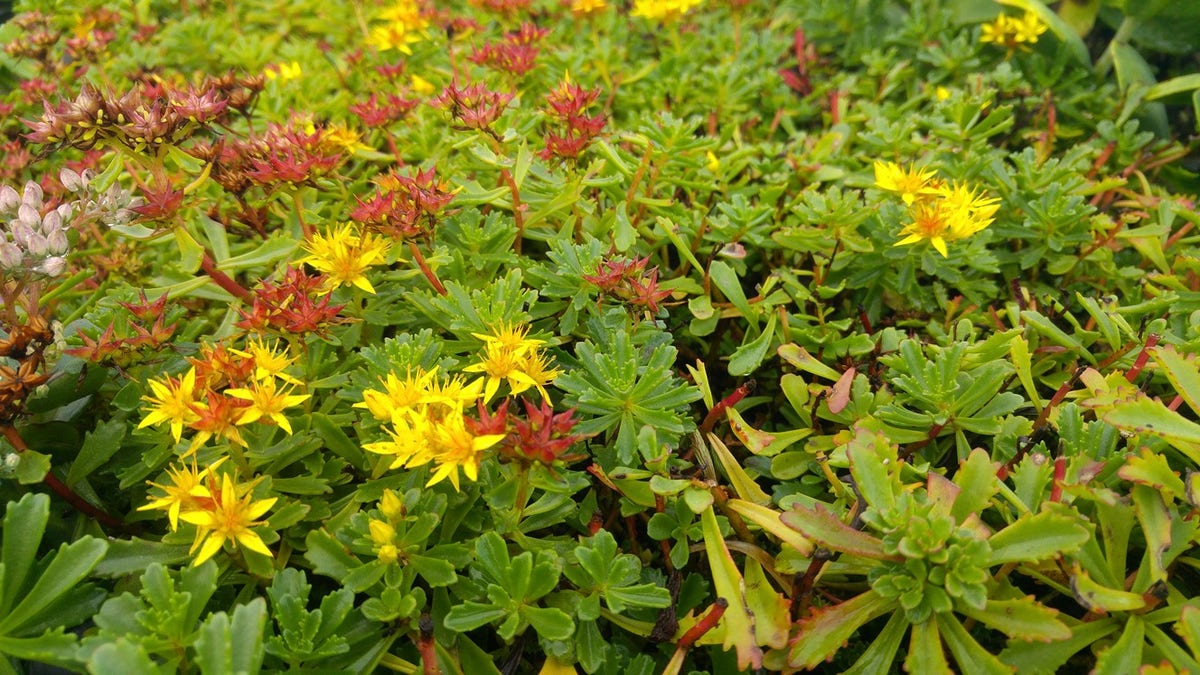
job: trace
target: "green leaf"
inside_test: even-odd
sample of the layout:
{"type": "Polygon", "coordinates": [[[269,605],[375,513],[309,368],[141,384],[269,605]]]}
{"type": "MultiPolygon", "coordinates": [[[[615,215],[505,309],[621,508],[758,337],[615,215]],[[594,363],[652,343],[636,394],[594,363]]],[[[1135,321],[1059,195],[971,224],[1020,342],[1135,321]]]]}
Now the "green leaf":
{"type": "Polygon", "coordinates": [[[322,530],[311,530],[305,539],[306,549],[304,556],[313,566],[313,570],[318,573],[341,581],[353,570],[362,566],[361,562],[346,550],[345,546],[330,534],[322,530]]]}
{"type": "Polygon", "coordinates": [[[454,606],[447,615],[443,622],[446,628],[458,632],[466,632],[490,623],[508,615],[508,610],[499,608],[494,605],[470,601],[466,601],[454,606]]]}
{"type": "Polygon", "coordinates": [[[0,616],[7,615],[15,602],[18,594],[24,588],[39,546],[44,535],[49,516],[49,497],[41,493],[26,493],[19,502],[9,502],[6,507],[3,525],[3,533],[20,533],[20,536],[5,536],[0,543],[0,561],[3,565],[3,574],[0,578],[3,583],[3,592],[0,598],[0,616]]]}
{"type": "Polygon", "coordinates": [[[1167,579],[1163,555],[1172,544],[1172,519],[1168,508],[1159,492],[1144,485],[1134,485],[1132,492],[1132,498],[1136,511],[1137,519],[1146,542],[1146,553],[1150,563],[1148,571],[1152,582],[1167,579]]]}
{"type": "Polygon", "coordinates": [[[888,672],[892,669],[898,649],[906,634],[910,624],[903,611],[895,611],[891,616],[882,631],[872,636],[868,646],[852,667],[845,671],[844,675],[871,675],[888,672]]]}
{"type": "Polygon", "coordinates": [[[600,632],[596,621],[578,621],[574,644],[577,658],[586,673],[593,673],[600,669],[608,660],[610,648],[600,632]]]}
{"type": "Polygon", "coordinates": [[[78,646],[76,635],[64,633],[64,629],[59,627],[35,637],[20,638],[0,635],[0,671],[9,665],[4,656],[34,662],[49,662],[65,664],[75,659],[78,646]]]}
{"type": "Polygon", "coordinates": [[[1013,668],[1005,664],[976,641],[952,613],[938,613],[935,617],[943,641],[960,667],[961,672],[977,673],[991,675],[1003,675],[1015,672],[1013,668]]]}
{"type": "Polygon", "coordinates": [[[1096,583],[1085,570],[1076,566],[1070,579],[1071,587],[1077,601],[1084,607],[1090,611],[1102,614],[1117,611],[1130,611],[1140,609],[1146,605],[1146,599],[1140,594],[1109,588],[1096,583]]]}
{"type": "Polygon", "coordinates": [[[970,515],[982,512],[992,497],[1000,488],[999,482],[996,476],[997,467],[983,449],[975,448],[960,466],[954,477],[955,484],[961,489],[950,512],[957,522],[962,522],[970,515]]]}
{"type": "MultiPolygon", "coordinates": [[[[723,472],[729,480],[738,498],[755,503],[764,505],[771,503],[771,499],[749,475],[725,444],[715,434],[709,433],[707,437],[707,446],[715,457],[723,472]]],[[[698,438],[697,434],[692,435],[698,438]]]]}
{"type": "Polygon", "coordinates": [[[901,464],[898,460],[898,448],[882,433],[870,430],[860,424],[853,428],[854,436],[846,446],[846,453],[850,463],[850,471],[863,498],[871,507],[885,513],[890,512],[895,509],[897,499],[903,492],[899,474],[901,464]]]}
{"type": "Polygon", "coordinates": [[[1124,675],[1137,672],[1143,661],[1142,657],[1144,645],[1145,625],[1141,617],[1134,615],[1129,615],[1124,630],[1118,640],[1107,649],[1100,653],[1095,663],[1094,675],[1124,675]]]}
{"type": "Polygon", "coordinates": [[[709,508],[700,515],[705,549],[712,576],[713,589],[717,597],[725,599],[728,604],[725,613],[719,620],[718,627],[723,627],[724,634],[723,648],[728,651],[732,647],[736,647],[738,667],[742,670],[762,667],[762,652],[757,641],[754,616],[747,607],[743,593],[744,581],[733,560],[722,536],[713,509],[709,508]]]}
{"type": "Polygon", "coordinates": [[[261,598],[257,598],[247,605],[240,605],[235,608],[232,619],[224,612],[212,613],[200,627],[195,644],[195,662],[202,673],[224,673],[251,674],[259,672],[263,655],[263,639],[266,615],[266,602],[261,598]]]}
{"type": "MultiPolygon", "coordinates": [[[[1178,393],[1194,412],[1200,415],[1200,368],[1194,355],[1186,357],[1178,352],[1173,346],[1167,345],[1148,350],[1150,355],[1178,393]]],[[[1196,77],[1200,87],[1200,73],[1192,77],[1196,77]]]]}
{"type": "Polygon", "coordinates": [[[760,335],[749,342],[743,343],[732,355],[729,360],[728,369],[729,374],[735,376],[743,376],[748,375],[758,368],[766,356],[769,347],[774,336],[776,320],[776,313],[771,313],[765,326],[760,335]]]}
{"type": "Polygon", "coordinates": [[[723,261],[717,260],[710,265],[708,272],[713,283],[741,315],[745,319],[750,322],[752,326],[756,325],[758,313],[751,306],[741,287],[741,283],[732,267],[723,261]]]}
{"type": "Polygon", "coordinates": [[[1050,510],[1044,510],[1037,514],[1026,514],[988,539],[992,549],[989,566],[1013,562],[1031,562],[1051,558],[1077,550],[1090,536],[1088,530],[1074,517],[1050,510]]]}
{"type": "Polygon", "coordinates": [[[1106,422],[1120,429],[1153,435],[1162,438],[1185,454],[1195,463],[1200,465],[1200,425],[1187,419],[1158,402],[1142,395],[1131,401],[1118,402],[1113,408],[1103,412],[1101,418],[1106,422]]]}
{"type": "Polygon", "coordinates": [[[1185,493],[1185,486],[1177,473],[1171,470],[1167,457],[1152,451],[1148,448],[1142,448],[1138,455],[1127,457],[1124,463],[1117,472],[1121,479],[1153,488],[1163,494],[1166,499],[1171,500],[1178,497],[1183,497],[1185,493]]]}
{"type": "Polygon", "coordinates": [[[568,614],[557,608],[548,608],[525,606],[520,610],[529,623],[542,638],[553,640],[567,640],[575,633],[575,623],[568,614]]]}
{"type": "MultiPolygon", "coordinates": [[[[103,557],[107,549],[107,542],[87,535],[67,545],[62,545],[42,571],[40,577],[22,600],[0,622],[0,634],[11,635],[18,632],[20,628],[38,619],[39,614],[88,575],[103,557]]],[[[6,527],[5,532],[14,532],[6,527]]]]}
{"type": "Polygon", "coordinates": [[[890,556],[884,550],[881,541],[877,538],[847,525],[840,520],[822,503],[816,503],[812,509],[796,504],[788,511],[783,513],[780,518],[784,523],[823,547],[856,556],[878,560],[901,560],[900,556],[890,556]]]}
{"type": "Polygon", "coordinates": [[[50,471],[51,465],[51,459],[49,455],[30,450],[18,454],[18,463],[13,475],[21,485],[34,485],[42,482],[50,471]]]}
{"type": "Polygon", "coordinates": [[[128,540],[114,539],[109,542],[109,548],[105,558],[94,568],[94,575],[106,577],[121,577],[145,570],[155,563],[166,565],[176,565],[189,559],[188,545],[170,545],[155,541],[134,538],[128,540]]]}
{"type": "Polygon", "coordinates": [[[311,413],[310,418],[313,429],[324,442],[326,447],[355,467],[360,467],[364,465],[364,455],[359,445],[350,439],[342,427],[334,423],[329,416],[319,413],[311,413]]]}
{"type": "Polygon", "coordinates": [[[798,630],[788,652],[788,665],[792,667],[810,669],[831,658],[862,625],[897,607],[897,600],[884,598],[873,591],[868,591],[849,600],[814,611],[799,621],[798,630]]]}
{"type": "Polygon", "coordinates": [[[1041,675],[1054,675],[1079,651],[1097,642],[1116,630],[1121,624],[1113,618],[1105,618],[1099,620],[1078,624],[1071,628],[1071,637],[1067,639],[1048,643],[1042,642],[1011,641],[1000,656],[1003,661],[1017,668],[1017,672],[1041,675]]]}
{"type": "Polygon", "coordinates": [[[72,487],[80,480],[88,476],[94,471],[105,464],[121,447],[121,443],[126,433],[127,425],[123,419],[114,419],[100,424],[92,431],[87,434],[76,458],[72,464],[65,482],[72,487]]]}
{"type": "Polygon", "coordinates": [[[938,628],[938,622],[932,618],[912,626],[910,637],[909,650],[904,662],[904,669],[910,673],[920,673],[924,675],[953,675],[945,658],[944,650],[938,628]]]}
{"type": "Polygon", "coordinates": [[[157,666],[142,645],[133,643],[123,638],[119,638],[113,642],[102,645],[93,652],[87,663],[89,673],[122,673],[122,675],[156,675],[174,672],[176,669],[157,666]]]}
{"type": "Polygon", "coordinates": [[[989,600],[983,610],[975,608],[966,603],[959,603],[955,606],[961,613],[1003,633],[1013,639],[1025,641],[1039,641],[1048,642],[1068,639],[1071,634],[1070,629],[1057,618],[1057,612],[1036,602],[1030,595],[1023,598],[1008,600],[989,600]]]}

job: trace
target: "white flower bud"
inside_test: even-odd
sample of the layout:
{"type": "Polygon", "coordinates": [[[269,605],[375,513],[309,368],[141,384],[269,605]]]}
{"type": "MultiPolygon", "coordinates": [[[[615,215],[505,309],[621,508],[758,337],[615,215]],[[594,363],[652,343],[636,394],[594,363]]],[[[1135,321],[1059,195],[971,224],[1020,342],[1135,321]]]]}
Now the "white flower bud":
{"type": "Polygon", "coordinates": [[[42,233],[48,235],[55,232],[63,230],[63,222],[61,214],[56,210],[48,212],[42,219],[41,226],[42,233]]]}
{"type": "Polygon", "coordinates": [[[23,202],[18,209],[18,221],[31,227],[39,228],[41,224],[41,217],[37,208],[23,202]]]}
{"type": "Polygon", "coordinates": [[[13,243],[24,250],[28,250],[30,240],[35,234],[34,228],[22,220],[18,220],[11,223],[11,231],[13,243]]]}
{"type": "Polygon", "coordinates": [[[66,258],[59,256],[51,256],[46,258],[34,268],[34,271],[51,277],[60,275],[66,268],[66,258]]]}
{"type": "Polygon", "coordinates": [[[15,189],[8,185],[4,185],[0,187],[0,213],[8,214],[13,212],[17,209],[21,202],[20,196],[15,189]]]}
{"type": "Polygon", "coordinates": [[[74,214],[74,202],[70,202],[59,205],[56,210],[61,218],[61,222],[65,223],[69,222],[74,214]]]}
{"type": "Polygon", "coordinates": [[[38,257],[46,256],[50,252],[47,237],[39,232],[31,232],[25,246],[26,250],[31,256],[38,257]]]}
{"type": "Polygon", "coordinates": [[[65,255],[69,249],[69,241],[67,237],[66,230],[60,228],[46,234],[47,245],[50,253],[57,255],[65,255]]]}
{"type": "Polygon", "coordinates": [[[10,270],[18,269],[22,267],[23,259],[23,253],[20,247],[13,243],[6,241],[0,244],[0,267],[10,270]]]}
{"type": "Polygon", "coordinates": [[[86,187],[80,174],[69,168],[63,168],[60,172],[59,179],[65,189],[71,192],[78,192],[86,187]]]}
{"type": "Polygon", "coordinates": [[[23,204],[30,205],[36,210],[40,210],[44,197],[42,189],[39,184],[33,181],[28,181],[25,186],[22,201],[23,204]]]}

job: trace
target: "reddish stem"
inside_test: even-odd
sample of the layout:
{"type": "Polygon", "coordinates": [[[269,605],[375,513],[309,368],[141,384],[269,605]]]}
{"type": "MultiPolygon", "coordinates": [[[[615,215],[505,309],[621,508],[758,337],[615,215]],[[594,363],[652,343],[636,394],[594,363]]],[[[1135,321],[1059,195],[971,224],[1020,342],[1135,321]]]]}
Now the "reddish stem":
{"type": "Polygon", "coordinates": [[[428,264],[416,243],[411,240],[407,243],[415,261],[422,272],[437,293],[443,296],[448,295],[448,292],[428,264]]]}
{"type": "Polygon", "coordinates": [[[514,251],[520,255],[522,245],[524,230],[524,223],[523,214],[524,206],[521,201],[519,189],[514,178],[507,168],[501,168],[500,173],[501,178],[508,187],[511,194],[513,215],[517,230],[517,236],[514,243],[514,251]]]}
{"type": "Polygon", "coordinates": [[[1054,460],[1053,482],[1049,500],[1054,503],[1060,502],[1062,497],[1062,489],[1065,478],[1066,463],[1064,457],[1059,457],[1054,460]]]}
{"type": "Polygon", "coordinates": [[[714,405],[714,406],[706,416],[700,428],[702,433],[706,433],[711,432],[720,416],[730,407],[734,406],[746,396],[754,391],[756,387],[756,383],[752,378],[740,386],[731,394],[714,405]]]}
{"type": "Polygon", "coordinates": [[[440,675],[442,671],[438,664],[434,641],[434,627],[431,617],[427,614],[423,614],[419,621],[419,634],[416,644],[422,660],[422,667],[424,675],[440,675]]]}
{"type": "Polygon", "coordinates": [[[676,647],[677,651],[687,651],[702,637],[716,626],[728,607],[728,600],[719,597],[711,606],[704,616],[681,637],[676,647]]]}
{"type": "MultiPolygon", "coordinates": [[[[78,495],[52,473],[47,473],[43,479],[44,483],[55,493],[73,506],[79,511],[105,525],[123,530],[128,529],[123,522],[91,504],[78,495]]],[[[0,429],[5,437],[14,447],[18,453],[23,453],[29,449],[15,428],[4,424],[0,429]]]]}
{"type": "Polygon", "coordinates": [[[201,263],[202,270],[219,286],[231,294],[245,302],[250,302],[253,296],[251,292],[241,285],[235,280],[217,268],[216,264],[209,252],[205,251],[201,263]]]}
{"type": "Polygon", "coordinates": [[[1136,358],[1134,364],[1126,374],[1126,378],[1128,382],[1132,383],[1144,368],[1149,358],[1149,350],[1155,347],[1160,339],[1159,335],[1151,332],[1147,337],[1146,342],[1136,358]]]}

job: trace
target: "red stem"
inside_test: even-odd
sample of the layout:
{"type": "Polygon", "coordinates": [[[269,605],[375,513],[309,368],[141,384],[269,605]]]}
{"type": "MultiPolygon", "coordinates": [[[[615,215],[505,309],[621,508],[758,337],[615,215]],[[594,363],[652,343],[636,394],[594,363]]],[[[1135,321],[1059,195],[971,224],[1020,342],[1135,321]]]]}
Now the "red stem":
{"type": "Polygon", "coordinates": [[[694,626],[684,633],[677,644],[676,651],[687,651],[705,634],[716,626],[728,607],[728,601],[724,598],[717,598],[709,610],[694,626]]]}
{"type": "Polygon", "coordinates": [[[436,292],[443,296],[448,295],[448,292],[428,264],[416,243],[410,240],[408,244],[414,260],[436,292]]]}
{"type": "Polygon", "coordinates": [[[206,274],[219,286],[231,294],[245,302],[250,302],[253,296],[251,292],[223,272],[218,269],[214,260],[206,250],[201,261],[201,267],[206,274]]]}
{"type": "MultiPolygon", "coordinates": [[[[105,525],[123,530],[127,529],[123,522],[91,504],[75,493],[52,473],[47,473],[43,479],[44,483],[55,493],[73,506],[79,511],[105,525]]],[[[0,429],[5,437],[14,447],[18,453],[22,453],[29,449],[15,428],[4,424],[0,429]]]]}

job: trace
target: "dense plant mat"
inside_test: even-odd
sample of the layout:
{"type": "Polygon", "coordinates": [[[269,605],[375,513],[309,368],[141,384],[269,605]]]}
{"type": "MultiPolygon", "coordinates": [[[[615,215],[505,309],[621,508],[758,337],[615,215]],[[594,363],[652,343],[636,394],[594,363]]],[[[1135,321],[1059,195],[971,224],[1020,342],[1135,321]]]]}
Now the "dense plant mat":
{"type": "Polygon", "coordinates": [[[17,2],[0,53],[0,433],[0,674],[54,666],[81,672],[663,673],[760,671],[1200,673],[1200,237],[1197,232],[1200,5],[1188,2],[988,0],[809,2],[714,0],[91,1],[17,2]]]}

